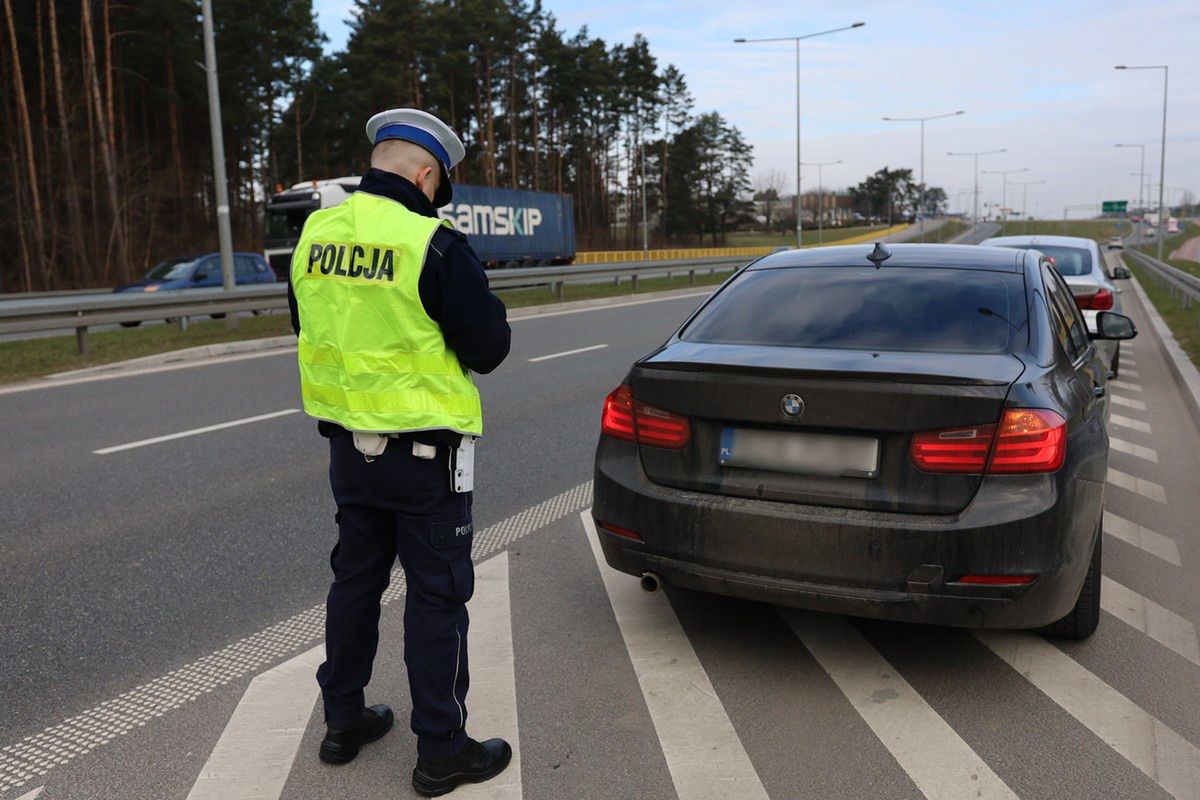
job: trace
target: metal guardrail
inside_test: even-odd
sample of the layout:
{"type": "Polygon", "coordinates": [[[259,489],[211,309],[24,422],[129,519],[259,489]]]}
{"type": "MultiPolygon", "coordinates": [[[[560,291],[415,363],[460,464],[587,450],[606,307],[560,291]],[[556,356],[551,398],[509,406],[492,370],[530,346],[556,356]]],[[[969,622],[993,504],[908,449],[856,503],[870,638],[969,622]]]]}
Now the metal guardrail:
{"type": "Polygon", "coordinates": [[[1193,302],[1200,303],[1200,277],[1181,270],[1135,249],[1125,249],[1125,254],[1132,256],[1142,266],[1149,270],[1152,279],[1162,288],[1168,289],[1172,297],[1177,298],[1184,308],[1189,308],[1193,302]]]}
{"type": "MultiPolygon", "coordinates": [[[[0,334],[74,329],[79,353],[88,351],[88,329],[100,325],[130,323],[159,319],[178,320],[185,325],[189,317],[282,309],[288,306],[286,283],[242,286],[228,291],[222,289],[194,289],[158,292],[125,292],[68,297],[56,296],[29,297],[0,303],[0,334]]],[[[567,282],[629,279],[635,291],[640,277],[660,275],[687,274],[693,286],[697,274],[732,270],[754,259],[740,256],[657,260],[635,263],[513,269],[489,271],[489,281],[494,290],[549,286],[561,300],[567,282]]]]}

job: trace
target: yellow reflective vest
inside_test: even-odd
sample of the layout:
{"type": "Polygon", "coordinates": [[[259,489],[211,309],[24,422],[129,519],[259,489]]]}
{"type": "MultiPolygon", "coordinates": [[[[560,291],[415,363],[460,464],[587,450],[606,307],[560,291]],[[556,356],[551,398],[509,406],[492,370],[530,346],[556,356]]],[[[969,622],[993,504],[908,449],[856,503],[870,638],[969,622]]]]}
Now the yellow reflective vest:
{"type": "Polygon", "coordinates": [[[292,258],[291,278],[301,323],[297,350],[304,411],[311,416],[336,423],[349,430],[383,433],[444,429],[477,436],[483,434],[480,395],[468,372],[445,343],[439,325],[427,315],[419,296],[418,283],[429,243],[441,221],[414,213],[397,201],[357,191],[338,206],[311,213],[292,258]]]}

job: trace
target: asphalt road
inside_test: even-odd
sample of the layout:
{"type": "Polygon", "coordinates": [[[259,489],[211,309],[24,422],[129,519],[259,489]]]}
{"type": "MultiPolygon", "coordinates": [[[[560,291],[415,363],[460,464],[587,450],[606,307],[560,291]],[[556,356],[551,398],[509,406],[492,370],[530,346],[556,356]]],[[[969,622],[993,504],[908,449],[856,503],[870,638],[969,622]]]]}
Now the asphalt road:
{"type": "MultiPolygon", "coordinates": [[[[1200,533],[1197,529],[1200,439],[1132,287],[1123,297],[1142,334],[1126,347],[1113,397],[1105,553],[1105,610],[1099,632],[1086,643],[872,622],[793,612],[674,590],[647,596],[629,579],[598,565],[584,521],[600,402],[635,358],[657,345],[700,299],[698,295],[516,321],[513,354],[498,373],[480,379],[488,415],[485,441],[478,452],[476,553],[480,578],[472,610],[472,733],[510,735],[520,756],[506,783],[453,796],[551,798],[760,798],[1157,797],[1200,798],[1200,533]]],[[[326,767],[314,758],[322,727],[311,668],[320,660],[320,605],[329,582],[327,554],[335,539],[324,442],[299,408],[294,356],[282,353],[0,395],[5,457],[0,462],[0,656],[0,798],[114,798],[405,798],[415,752],[405,724],[409,699],[400,656],[402,581],[392,583],[370,702],[390,702],[397,711],[398,729],[345,768],[326,767]],[[248,419],[253,421],[142,445],[147,440],[248,419]]]]}

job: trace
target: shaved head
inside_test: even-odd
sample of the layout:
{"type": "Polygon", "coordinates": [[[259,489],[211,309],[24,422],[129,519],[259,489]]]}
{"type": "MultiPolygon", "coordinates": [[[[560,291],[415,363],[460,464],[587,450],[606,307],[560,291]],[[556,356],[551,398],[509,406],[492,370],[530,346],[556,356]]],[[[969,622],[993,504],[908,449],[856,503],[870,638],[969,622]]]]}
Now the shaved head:
{"type": "Polygon", "coordinates": [[[441,181],[442,166],[436,157],[422,146],[405,140],[395,139],[387,139],[376,144],[372,151],[370,164],[372,168],[376,168],[404,177],[417,186],[432,202],[441,181]]]}

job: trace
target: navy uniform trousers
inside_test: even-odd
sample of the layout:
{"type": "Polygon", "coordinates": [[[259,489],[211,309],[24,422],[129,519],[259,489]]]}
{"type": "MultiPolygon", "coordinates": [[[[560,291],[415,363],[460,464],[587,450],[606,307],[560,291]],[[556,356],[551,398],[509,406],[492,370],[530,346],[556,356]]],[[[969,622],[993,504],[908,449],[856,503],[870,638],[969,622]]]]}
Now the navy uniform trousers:
{"type": "Polygon", "coordinates": [[[440,445],[435,460],[414,457],[410,439],[391,439],[384,453],[369,463],[355,448],[350,433],[331,436],[330,482],[336,503],[339,539],[330,556],[334,579],[327,598],[326,660],[316,673],[323,697],[326,720],[331,727],[345,727],[360,716],[377,649],[381,597],[398,556],[405,574],[404,651],[412,702],[411,727],[418,738],[418,754],[424,758],[446,758],[457,754],[466,741],[467,648],[468,616],[465,604],[473,594],[471,494],[454,494],[450,481],[448,448],[440,445]]]}

